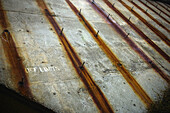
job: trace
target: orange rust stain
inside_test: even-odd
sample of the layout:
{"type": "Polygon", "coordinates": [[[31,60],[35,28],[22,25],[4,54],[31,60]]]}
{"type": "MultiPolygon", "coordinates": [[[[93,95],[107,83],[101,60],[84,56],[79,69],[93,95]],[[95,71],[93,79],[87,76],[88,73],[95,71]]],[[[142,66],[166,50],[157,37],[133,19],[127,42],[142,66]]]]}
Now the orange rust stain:
{"type": "Polygon", "coordinates": [[[163,33],[153,26],[142,17],[135,11],[131,9],[133,8],[130,7],[125,3],[121,0],[117,0],[125,7],[139,19],[147,26],[148,26],[148,28],[152,30],[156,35],[160,37],[161,40],[162,38],[162,42],[163,41],[169,46],[170,46],[170,42],[168,38],[167,39],[167,35],[166,37],[163,33]]]}
{"type": "Polygon", "coordinates": [[[80,21],[90,33],[94,39],[98,44],[100,47],[105,53],[111,61],[113,63],[123,76],[130,85],[134,91],[141,99],[146,105],[148,108],[149,106],[152,102],[152,100],[150,98],[142,88],[132,76],[126,69],[120,61],[109,48],[104,42],[100,36],[95,34],[97,34],[97,33],[90,24],[85,18],[82,14],[80,14],[76,7],[68,0],[66,0],[66,1],[71,8],[79,19],[80,21]]]}
{"type": "Polygon", "coordinates": [[[32,94],[30,88],[29,89],[29,84],[27,76],[28,76],[25,71],[25,70],[21,57],[19,55],[14,41],[13,38],[8,30],[4,30],[4,32],[2,34],[1,41],[2,39],[3,48],[5,52],[5,55],[9,62],[11,66],[12,74],[13,79],[14,79],[17,86],[18,90],[21,94],[30,98],[32,98],[32,94]]]}
{"type": "Polygon", "coordinates": [[[9,25],[6,17],[6,13],[7,12],[3,11],[3,7],[1,1],[1,0],[0,1],[0,24],[2,28],[2,29],[6,29],[9,25]]]}
{"type": "Polygon", "coordinates": [[[134,24],[130,21],[129,20],[128,18],[127,18],[115,7],[107,0],[103,0],[108,6],[122,18],[126,23],[130,25],[132,29],[136,31],[142,38],[156,50],[160,55],[164,57],[164,59],[166,59],[169,63],[170,61],[170,59],[168,55],[160,48],[150,39],[134,24]]]}
{"type": "Polygon", "coordinates": [[[161,9],[155,5],[151,2],[147,0],[145,0],[157,9],[170,18],[170,16],[161,9]]]}
{"type": "Polygon", "coordinates": [[[167,31],[168,32],[170,32],[170,30],[163,25],[152,16],[139,6],[134,2],[130,0],[127,0],[130,2],[141,11],[145,14],[151,19],[155,22],[161,27],[167,31]]]}
{"type": "Polygon", "coordinates": [[[155,13],[165,21],[170,24],[170,22],[165,18],[157,12],[151,8],[151,7],[144,3],[140,0],[138,0],[138,1],[149,9],[155,13]]]}
{"type": "Polygon", "coordinates": [[[53,17],[52,17],[50,12],[45,4],[43,0],[36,0],[37,3],[43,12],[45,12],[45,15],[54,29],[63,45],[73,65],[76,71],[86,87],[100,111],[100,112],[105,113],[113,113],[113,111],[108,101],[101,90],[100,89],[91,77],[91,76],[85,67],[86,66],[82,66],[82,63],[80,59],[69,42],[64,34],[63,32],[62,34],[62,30],[53,17]]]}
{"type": "Polygon", "coordinates": [[[11,72],[12,77],[15,82],[19,92],[23,95],[28,97],[31,98],[33,97],[31,91],[29,87],[29,84],[27,76],[28,76],[25,71],[25,69],[21,58],[18,53],[15,43],[12,36],[8,30],[6,29],[11,26],[10,25],[6,16],[6,12],[3,9],[1,1],[0,2],[0,25],[3,31],[1,38],[5,55],[8,60],[10,65],[11,65],[11,70],[12,74],[11,72]]]}
{"type": "Polygon", "coordinates": [[[86,0],[89,2],[90,2],[90,3],[94,9],[97,9],[97,12],[101,14],[100,15],[106,19],[107,19],[108,22],[110,22],[111,27],[118,32],[121,36],[121,38],[123,38],[132,49],[145,61],[148,65],[154,69],[154,71],[158,73],[163,79],[167,81],[167,83],[170,83],[170,77],[161,70],[148,56],[134,43],[129,37],[121,28],[117,23],[113,22],[114,21],[107,16],[109,15],[105,15],[107,14],[94,2],[91,2],[90,0],[86,0]]]}

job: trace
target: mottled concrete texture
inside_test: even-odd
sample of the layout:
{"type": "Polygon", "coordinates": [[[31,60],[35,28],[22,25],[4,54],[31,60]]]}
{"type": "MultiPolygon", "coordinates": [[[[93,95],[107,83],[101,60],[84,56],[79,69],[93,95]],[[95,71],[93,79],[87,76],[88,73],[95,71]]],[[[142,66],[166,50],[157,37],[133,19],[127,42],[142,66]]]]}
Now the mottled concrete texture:
{"type": "MultiPolygon", "coordinates": [[[[146,113],[148,107],[147,102],[144,102],[140,88],[135,89],[137,85],[133,84],[135,80],[143,90],[151,101],[149,104],[162,98],[163,93],[169,86],[167,79],[163,78],[149,63],[154,63],[163,73],[168,79],[170,75],[170,67],[169,60],[167,60],[155,49],[146,41],[115,12],[102,0],[94,0],[97,5],[126,33],[128,34],[129,39],[133,41],[135,45],[149,57],[152,61],[147,61],[132,48],[119,33],[107,19],[94,7],[92,3],[87,0],[69,0],[79,11],[81,8],[81,14],[90,24],[96,32],[99,30],[99,35],[103,41],[119,61],[119,65],[115,67],[117,61],[108,57],[107,52],[102,49],[102,44],[98,44],[92,33],[88,30],[87,26],[83,24],[70,7],[65,0],[43,0],[50,11],[52,17],[62,29],[67,39],[79,58],[80,62],[85,62],[84,66],[91,77],[93,82],[97,85],[108,101],[110,107],[117,113],[146,113]],[[127,74],[122,72],[124,67],[133,79],[127,78],[127,74]]],[[[4,29],[8,29],[13,39],[16,46],[16,49],[22,61],[28,81],[28,86],[32,94],[31,100],[35,101],[52,110],[59,113],[92,113],[103,112],[98,106],[89,90],[95,90],[97,92],[95,88],[88,88],[79,75],[67,51],[66,51],[64,43],[60,39],[55,30],[55,26],[51,24],[46,14],[36,2],[41,0],[0,0],[3,7],[1,8],[0,13],[5,12],[6,20],[9,25],[4,29]]],[[[8,44],[8,40],[5,40],[3,34],[4,28],[0,24],[0,83],[5,85],[7,87],[14,90],[22,95],[19,88],[18,83],[16,83],[16,76],[12,69],[16,70],[15,64],[11,65],[10,61],[7,56],[7,50],[4,43],[8,44]]],[[[155,33],[117,0],[109,0],[114,6],[116,8],[138,28],[169,57],[170,53],[170,47],[155,33]]],[[[144,13],[136,7],[132,8],[136,12],[154,27],[165,35],[169,42],[170,36],[169,32],[161,27],[144,13]]],[[[150,1],[163,11],[160,15],[169,21],[170,20],[169,5],[161,3],[166,9],[154,1],[150,1]],[[165,15],[163,12],[167,13],[169,16],[165,15]]],[[[170,24],[164,20],[154,12],[148,9],[147,13],[151,15],[159,22],[169,30],[170,28],[170,24]]],[[[147,7],[137,0],[132,0],[143,9],[147,11],[147,7]]],[[[157,12],[160,13],[160,11],[148,2],[147,5],[157,12]]],[[[127,0],[121,0],[130,7],[133,7],[133,4],[127,0]]],[[[24,84],[20,77],[20,85],[24,84]]],[[[140,0],[145,3],[147,2],[144,0],[140,0]]]]}

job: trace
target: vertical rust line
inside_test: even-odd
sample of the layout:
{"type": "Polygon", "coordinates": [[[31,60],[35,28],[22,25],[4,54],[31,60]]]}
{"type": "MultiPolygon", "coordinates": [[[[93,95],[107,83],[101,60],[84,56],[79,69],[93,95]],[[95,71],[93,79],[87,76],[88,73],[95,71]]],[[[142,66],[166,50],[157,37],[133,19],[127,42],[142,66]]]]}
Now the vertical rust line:
{"type": "Polygon", "coordinates": [[[114,30],[116,30],[127,43],[137,54],[138,52],[138,54],[148,65],[152,67],[155,71],[156,72],[165,80],[166,80],[168,84],[170,81],[170,77],[161,70],[148,56],[134,43],[125,32],[121,29],[120,25],[119,25],[115,22],[112,20],[114,19],[108,18],[108,16],[95,2],[91,2],[90,0],[86,0],[89,2],[90,2],[90,3],[95,10],[96,8],[99,13],[100,11],[101,16],[105,18],[110,24],[108,24],[112,26],[114,30]]]}
{"type": "Polygon", "coordinates": [[[32,94],[30,88],[29,89],[29,84],[27,76],[28,76],[25,71],[25,69],[21,58],[18,53],[15,43],[12,36],[11,35],[9,31],[5,30],[2,34],[1,40],[2,40],[3,47],[5,52],[5,55],[10,63],[12,71],[12,75],[14,75],[13,77],[15,81],[17,84],[18,90],[21,94],[30,98],[32,98],[32,94]]]}
{"type": "Polygon", "coordinates": [[[134,2],[130,0],[127,0],[130,2],[135,6],[141,11],[145,14],[151,19],[155,22],[161,27],[167,31],[168,32],[170,32],[170,30],[163,25],[152,16],[139,6],[134,2]]]}
{"type": "Polygon", "coordinates": [[[76,15],[81,23],[85,26],[85,28],[89,31],[93,38],[97,43],[99,46],[105,53],[108,57],[112,63],[112,64],[116,66],[117,70],[118,69],[125,79],[129,84],[133,90],[137,95],[144,103],[148,108],[152,102],[152,101],[145,91],[143,89],[133,77],[124,66],[116,56],[109,48],[105,43],[100,36],[101,35],[98,35],[96,36],[97,33],[90,24],[85,18],[77,9],[69,0],[66,0],[66,1],[70,7],[76,15]]]}
{"type": "Polygon", "coordinates": [[[36,0],[36,1],[38,5],[39,6],[51,25],[57,34],[59,38],[60,41],[62,42],[65,49],[77,73],[86,87],[89,93],[92,97],[93,100],[100,111],[102,113],[113,113],[113,111],[107,99],[104,95],[103,93],[92,78],[91,77],[91,76],[85,67],[84,65],[82,68],[82,64],[83,64],[76,53],[71,45],[64,34],[65,33],[61,33],[62,29],[61,31],[60,27],[53,17],[52,17],[50,12],[45,3],[43,0],[36,0]]]}
{"type": "Polygon", "coordinates": [[[0,25],[3,30],[4,30],[2,34],[1,35],[1,39],[2,43],[6,58],[7,58],[9,63],[11,67],[11,74],[12,78],[16,84],[17,88],[18,88],[17,90],[23,95],[29,98],[31,98],[33,99],[32,93],[29,87],[29,84],[27,76],[28,76],[26,72],[25,71],[25,70],[21,57],[20,57],[15,43],[13,38],[11,34],[7,29],[7,28],[11,26],[10,25],[6,16],[6,12],[3,10],[2,5],[0,0],[0,25]]]}
{"type": "Polygon", "coordinates": [[[170,22],[165,18],[157,12],[151,8],[151,7],[144,3],[140,0],[138,0],[139,2],[145,6],[156,14],[169,24],[170,24],[170,22]]]}
{"type": "Polygon", "coordinates": [[[129,20],[128,18],[127,18],[115,7],[107,0],[103,0],[108,6],[109,7],[123,19],[126,23],[130,25],[132,29],[136,31],[136,33],[137,33],[149,44],[158,52],[161,56],[169,62],[170,62],[170,59],[168,55],[160,48],[150,39],[134,24],[130,21],[129,20]]]}
{"type": "Polygon", "coordinates": [[[158,2],[155,2],[167,11],[170,12],[170,10],[168,10],[165,6],[158,2]]]}
{"type": "Polygon", "coordinates": [[[170,16],[161,9],[153,4],[153,3],[147,0],[145,0],[157,9],[170,18],[170,16]]]}
{"type": "Polygon", "coordinates": [[[2,28],[2,29],[6,29],[8,25],[9,25],[6,17],[6,13],[3,9],[3,7],[1,1],[1,0],[0,1],[0,24],[2,28]]]}
{"type": "Polygon", "coordinates": [[[125,7],[133,14],[139,19],[147,26],[148,26],[148,28],[152,30],[156,35],[160,37],[161,40],[162,38],[162,42],[163,41],[169,46],[170,46],[170,42],[168,38],[166,37],[168,36],[166,36],[156,28],[153,26],[142,17],[135,11],[130,8],[132,7],[130,7],[121,0],[117,0],[125,7]]]}

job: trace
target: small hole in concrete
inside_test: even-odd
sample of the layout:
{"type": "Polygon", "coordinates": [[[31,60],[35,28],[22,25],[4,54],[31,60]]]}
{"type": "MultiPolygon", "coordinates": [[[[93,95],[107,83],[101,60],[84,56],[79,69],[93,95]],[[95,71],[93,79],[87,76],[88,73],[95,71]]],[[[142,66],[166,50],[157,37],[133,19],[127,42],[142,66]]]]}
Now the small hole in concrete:
{"type": "Polygon", "coordinates": [[[54,95],[56,95],[55,91],[53,94],[54,95]]]}
{"type": "Polygon", "coordinates": [[[42,63],[45,63],[43,60],[42,63]]]}
{"type": "Polygon", "coordinates": [[[120,63],[118,63],[118,66],[121,67],[123,65],[120,63]]]}
{"type": "Polygon", "coordinates": [[[70,94],[70,92],[67,93],[70,94]]]}
{"type": "Polygon", "coordinates": [[[80,31],[79,29],[78,32],[82,33],[81,29],[80,31]]]}
{"type": "Polygon", "coordinates": [[[31,32],[28,30],[26,30],[26,32],[31,32]]]}
{"type": "Polygon", "coordinates": [[[18,82],[19,85],[21,86],[25,83],[22,81],[18,82]]]}
{"type": "Polygon", "coordinates": [[[5,68],[2,68],[2,70],[5,70],[5,68]]]}
{"type": "Polygon", "coordinates": [[[124,81],[123,84],[126,84],[124,81]]]}
{"type": "Polygon", "coordinates": [[[133,104],[133,106],[136,106],[136,104],[133,104]]]}

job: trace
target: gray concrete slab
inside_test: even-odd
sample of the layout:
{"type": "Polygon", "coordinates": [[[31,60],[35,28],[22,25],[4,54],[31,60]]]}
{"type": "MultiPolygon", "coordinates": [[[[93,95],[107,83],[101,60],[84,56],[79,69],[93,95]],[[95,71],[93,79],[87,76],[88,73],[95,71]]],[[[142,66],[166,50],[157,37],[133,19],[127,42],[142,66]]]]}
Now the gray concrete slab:
{"type": "MultiPolygon", "coordinates": [[[[24,67],[28,75],[29,86],[33,95],[33,100],[56,112],[65,113],[91,113],[100,112],[99,109],[94,102],[87,89],[78,75],[61,41],[50,23],[43,13],[42,13],[35,0],[26,0],[22,1],[18,0],[2,0],[3,7],[6,12],[11,27],[8,28],[12,35],[16,44],[20,56],[23,60],[24,67]]],[[[68,5],[65,0],[45,0],[46,5],[52,13],[54,18],[60,26],[62,28],[64,28],[63,32],[74,49],[82,62],[85,61],[85,66],[96,84],[97,84],[108,100],[115,113],[140,113],[147,112],[147,109],[144,103],[136,94],[126,80],[118,70],[112,63],[104,52],[99,46],[88,31],[82,24],[68,5]]],[[[101,17],[98,12],[96,12],[86,0],[69,0],[79,9],[81,9],[81,13],[89,22],[96,31],[99,30],[99,34],[106,44],[140,85],[149,97],[154,101],[159,100],[163,93],[168,87],[168,83],[157,73],[135,52],[131,48],[114,29],[110,26],[106,20],[101,17]]],[[[158,66],[161,69],[169,76],[169,62],[164,59],[142,40],[140,36],[134,31],[116,14],[101,1],[103,0],[96,1],[107,12],[110,14],[126,33],[130,32],[130,37],[158,66]]],[[[0,83],[3,84],[19,93],[16,84],[12,78],[11,68],[4,54],[4,50],[0,49],[0,77],[0,83]]],[[[132,21],[145,33],[161,48],[169,55],[169,47],[164,44],[158,37],[120,4],[116,0],[116,6],[126,17],[132,16],[132,21]]],[[[158,27],[155,23],[148,18],[145,18],[156,27],[158,27]]],[[[169,37],[169,33],[159,28],[163,32],[169,37]]],[[[4,48],[2,47],[1,36],[0,44],[0,48],[4,48]]],[[[136,9],[142,16],[147,17],[136,9]]],[[[0,31],[2,34],[2,27],[0,31]]],[[[132,4],[128,3],[126,4],[130,5],[132,4]]]]}

